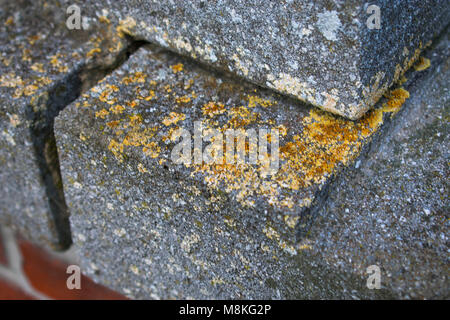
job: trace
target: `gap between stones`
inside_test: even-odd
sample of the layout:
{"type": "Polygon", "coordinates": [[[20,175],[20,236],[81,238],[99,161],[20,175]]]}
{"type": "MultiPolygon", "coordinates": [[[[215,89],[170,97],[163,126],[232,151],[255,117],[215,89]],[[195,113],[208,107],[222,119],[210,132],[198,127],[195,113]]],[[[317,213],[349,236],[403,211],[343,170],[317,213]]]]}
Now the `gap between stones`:
{"type": "Polygon", "coordinates": [[[69,216],[69,212],[64,195],[54,131],[54,119],[65,107],[77,99],[81,94],[94,86],[102,79],[124,63],[135,52],[146,43],[126,36],[126,46],[115,57],[90,64],[83,64],[56,84],[48,91],[48,95],[42,96],[37,99],[37,106],[44,106],[35,111],[33,106],[29,105],[27,109],[27,117],[32,121],[31,133],[34,152],[38,162],[41,178],[45,186],[45,190],[49,203],[49,218],[60,244],[53,249],[60,250],[68,249],[72,243],[69,216]]]}
{"type": "MultiPolygon", "coordinates": [[[[96,85],[99,81],[126,62],[132,54],[145,45],[157,45],[144,40],[138,40],[126,34],[127,45],[118,55],[109,61],[105,61],[91,65],[83,65],[68,75],[51,89],[45,99],[38,98],[38,106],[42,103],[46,106],[37,112],[30,111],[34,108],[29,106],[29,117],[33,123],[31,127],[34,151],[38,162],[40,172],[45,186],[50,208],[50,219],[54,225],[60,245],[54,249],[61,250],[67,249],[72,245],[72,241],[69,218],[70,214],[65,201],[54,132],[54,118],[68,105],[74,101],[84,92],[96,85]]],[[[302,240],[309,232],[318,214],[321,204],[327,201],[329,190],[338,181],[341,171],[329,180],[317,193],[313,204],[302,212],[297,227],[297,242],[302,240]]],[[[380,140],[390,128],[393,120],[386,114],[383,126],[363,148],[358,158],[354,161],[364,161],[370,151],[378,145],[380,140]]],[[[406,89],[414,89],[441,61],[432,61],[434,68],[430,68],[425,74],[410,71],[405,74],[411,77],[406,89]]],[[[214,74],[227,76],[235,80],[249,82],[249,81],[195,61],[196,64],[214,74]]],[[[432,45],[422,54],[426,54],[433,51],[447,31],[448,27],[434,40],[432,45]]],[[[302,104],[288,96],[275,93],[280,98],[289,100],[298,105],[302,104]]],[[[191,57],[182,56],[188,60],[194,61],[191,57]]],[[[352,170],[350,166],[341,170],[352,170]]],[[[402,109],[396,117],[401,117],[402,109]]],[[[250,82],[260,88],[267,89],[250,82]]],[[[161,49],[171,52],[168,48],[161,49]]],[[[378,103],[382,103],[381,99],[378,103]]]]}

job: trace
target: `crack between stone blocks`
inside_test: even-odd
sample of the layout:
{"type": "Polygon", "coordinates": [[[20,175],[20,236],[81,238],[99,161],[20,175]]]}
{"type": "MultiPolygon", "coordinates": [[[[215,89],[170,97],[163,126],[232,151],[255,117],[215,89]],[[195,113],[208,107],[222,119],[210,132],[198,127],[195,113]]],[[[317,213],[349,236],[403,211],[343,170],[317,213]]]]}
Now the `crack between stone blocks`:
{"type": "MultiPolygon", "coordinates": [[[[307,237],[312,229],[321,209],[326,203],[330,194],[330,190],[334,190],[337,185],[341,182],[341,176],[351,170],[359,170],[353,166],[358,160],[362,163],[366,161],[371,153],[378,148],[385,137],[390,134],[392,128],[396,123],[409,108],[408,101],[405,104],[393,118],[388,114],[384,115],[382,125],[362,148],[358,156],[348,165],[344,167],[336,173],[325,184],[322,189],[316,192],[314,201],[309,208],[307,208],[300,213],[300,218],[296,228],[296,244],[307,237]]],[[[440,46],[441,42],[445,42],[445,38],[448,37],[448,33],[450,28],[450,23],[433,41],[433,43],[420,55],[425,56],[429,56],[437,52],[431,59],[431,67],[424,72],[414,71],[413,66],[404,74],[409,77],[404,87],[409,91],[413,93],[416,88],[428,80],[448,56],[449,51],[440,46]]],[[[381,98],[377,105],[384,102],[386,98],[381,98]]]]}
{"type": "Polygon", "coordinates": [[[145,42],[126,36],[126,44],[123,50],[113,57],[105,59],[106,61],[87,63],[81,65],[52,87],[49,91],[37,98],[35,102],[27,107],[28,117],[32,123],[30,127],[34,152],[37,160],[41,178],[44,185],[49,207],[49,220],[50,228],[58,240],[57,243],[48,243],[54,250],[66,250],[72,245],[72,238],[69,218],[70,214],[65,200],[54,131],[54,120],[62,110],[85,92],[94,86],[102,79],[126,62],[132,54],[138,50],[145,42]]]}

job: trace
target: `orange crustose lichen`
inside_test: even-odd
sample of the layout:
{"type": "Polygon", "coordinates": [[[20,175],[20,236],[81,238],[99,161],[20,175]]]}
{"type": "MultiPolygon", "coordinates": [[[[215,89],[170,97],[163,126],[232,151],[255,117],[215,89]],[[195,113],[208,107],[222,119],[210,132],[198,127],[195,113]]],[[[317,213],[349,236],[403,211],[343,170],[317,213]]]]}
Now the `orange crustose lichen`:
{"type": "MultiPolygon", "coordinates": [[[[385,96],[389,99],[380,107],[370,111],[360,120],[354,121],[345,119],[315,108],[311,109],[309,115],[289,123],[277,123],[277,117],[263,116],[266,108],[276,105],[274,101],[264,99],[256,95],[247,96],[247,105],[229,105],[215,101],[210,101],[202,105],[201,110],[204,133],[216,129],[223,133],[226,129],[243,130],[262,127],[269,128],[278,128],[282,139],[279,150],[280,162],[278,171],[268,175],[261,174],[262,170],[267,164],[268,154],[260,155],[256,164],[222,162],[187,165],[192,171],[191,175],[199,175],[210,188],[235,194],[237,200],[244,206],[254,206],[258,198],[262,198],[274,206],[288,208],[310,204],[312,200],[303,195],[300,199],[295,198],[295,191],[306,189],[315,184],[322,185],[342,165],[347,165],[356,158],[364,145],[383,122],[384,113],[395,114],[410,95],[405,89],[399,87],[385,96]]],[[[171,111],[167,114],[158,116],[160,124],[150,127],[145,125],[141,116],[134,112],[128,119],[124,118],[125,109],[133,110],[134,106],[146,99],[138,94],[134,101],[116,101],[114,95],[117,90],[115,86],[102,84],[104,91],[98,95],[98,99],[104,103],[115,101],[109,110],[101,109],[96,113],[96,117],[106,120],[106,128],[113,131],[108,148],[120,162],[124,160],[123,156],[127,148],[139,147],[145,155],[155,159],[161,156],[161,148],[169,147],[172,133],[187,118],[184,113],[171,111]],[[157,134],[158,130],[165,130],[164,134],[157,134]]],[[[124,86],[139,82],[146,86],[146,75],[138,72],[121,79],[124,86]]],[[[193,106],[187,105],[188,97],[186,91],[186,95],[174,96],[174,108],[192,112],[193,106]]],[[[182,71],[182,63],[171,67],[174,72],[182,71]]],[[[247,141],[244,148],[248,153],[249,147],[247,141]]],[[[151,84],[155,88],[156,84],[153,79],[151,84]]],[[[161,83],[160,88],[168,87],[161,83]]],[[[136,93],[141,90],[137,86],[136,93]]]]}

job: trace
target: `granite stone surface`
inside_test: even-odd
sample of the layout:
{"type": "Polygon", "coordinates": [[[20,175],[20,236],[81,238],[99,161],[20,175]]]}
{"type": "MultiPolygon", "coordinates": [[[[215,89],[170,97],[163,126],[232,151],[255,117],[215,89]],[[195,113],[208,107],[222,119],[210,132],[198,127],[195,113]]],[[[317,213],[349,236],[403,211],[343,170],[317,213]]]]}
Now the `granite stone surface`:
{"type": "Polygon", "coordinates": [[[66,26],[66,7],[70,5],[61,1],[14,1],[0,0],[0,216],[0,224],[12,226],[24,236],[35,242],[56,248],[63,248],[69,246],[71,240],[67,208],[64,199],[59,171],[59,166],[53,132],[53,119],[61,109],[102,77],[125,56],[128,44],[126,38],[120,36],[116,30],[105,24],[93,20],[87,30],[69,30],[66,26]]]}
{"type": "Polygon", "coordinates": [[[450,2],[445,0],[390,0],[366,1],[360,0],[328,1],[290,0],[276,1],[256,0],[252,1],[232,0],[208,1],[201,0],[187,1],[151,1],[147,0],[107,1],[77,1],[85,15],[103,17],[137,39],[147,40],[193,58],[209,66],[226,71],[264,87],[270,88],[337,114],[353,119],[361,118],[418,58],[421,51],[443,30],[450,20],[450,2]],[[370,29],[368,25],[376,27],[374,17],[379,12],[380,28],[370,29]],[[379,11],[368,10],[370,5],[379,7],[379,11]]]}
{"type": "Polygon", "coordinates": [[[446,60],[434,70],[426,70],[425,82],[410,90],[415,92],[398,116],[399,120],[373,150],[351,170],[347,171],[333,187],[328,199],[320,210],[319,216],[308,238],[314,239],[313,247],[329,265],[338,266],[343,270],[359,270],[363,273],[369,265],[378,265],[381,270],[381,286],[395,293],[395,298],[410,299],[448,299],[450,295],[449,270],[449,150],[450,72],[449,41],[445,43],[446,60]]]}
{"type": "Polygon", "coordinates": [[[358,0],[332,1],[243,1],[239,0],[195,1],[0,0],[0,224],[11,226],[31,241],[60,250],[74,242],[84,274],[132,298],[448,298],[448,173],[449,39],[445,28],[450,16],[449,1],[373,1],[380,9],[381,29],[368,29],[368,3],[358,0]],[[367,267],[375,265],[381,268],[381,290],[367,288],[367,267]],[[80,9],[80,29],[68,28],[69,8],[76,4],[80,9]],[[226,148],[234,144],[247,155],[241,164],[239,154],[229,155],[226,148]],[[226,138],[229,133],[246,133],[250,139],[226,138]],[[206,155],[215,157],[216,162],[208,163],[206,155]],[[251,163],[251,151],[258,151],[251,163]]]}
{"type": "MultiPolygon", "coordinates": [[[[366,286],[365,267],[341,269],[339,261],[334,265],[326,254],[340,255],[338,251],[320,253],[310,236],[326,195],[335,191],[330,188],[334,179],[347,167],[363,156],[389,126],[410,95],[407,89],[430,85],[422,71],[412,71],[404,87],[395,88],[371,111],[358,121],[346,120],[297,101],[205,69],[191,61],[152,46],[143,47],[123,65],[61,112],[55,121],[55,131],[66,200],[70,211],[74,242],[78,248],[84,272],[98,281],[134,298],[382,298],[399,296],[399,291],[389,285],[380,290],[369,290],[366,286]],[[170,156],[180,140],[177,129],[185,129],[194,136],[194,121],[202,121],[204,142],[202,148],[213,150],[224,144],[207,142],[209,133],[244,129],[277,128],[279,133],[279,169],[268,176],[263,174],[269,155],[265,153],[256,164],[202,163],[176,164],[170,156]]],[[[447,57],[442,45],[431,58],[432,71],[447,57]]],[[[426,69],[428,61],[423,58],[416,70],[426,69]]]]}

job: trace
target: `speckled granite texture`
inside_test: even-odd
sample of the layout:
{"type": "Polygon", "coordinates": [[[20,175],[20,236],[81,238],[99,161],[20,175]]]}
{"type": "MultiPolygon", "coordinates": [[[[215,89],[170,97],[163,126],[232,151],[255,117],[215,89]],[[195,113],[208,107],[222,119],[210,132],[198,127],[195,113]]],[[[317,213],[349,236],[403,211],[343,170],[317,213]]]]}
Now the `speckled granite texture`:
{"type": "MultiPolygon", "coordinates": [[[[343,270],[357,270],[364,271],[367,266],[377,264],[381,269],[381,285],[394,292],[396,298],[422,299],[448,299],[450,295],[449,268],[449,173],[450,147],[448,137],[449,129],[450,87],[449,82],[450,72],[449,41],[442,43],[447,59],[433,71],[426,69],[425,82],[419,82],[411,88],[411,99],[398,115],[399,119],[365,158],[357,162],[357,167],[345,173],[333,186],[328,199],[320,209],[319,217],[309,236],[314,242],[314,250],[320,252],[329,265],[338,266],[343,270]]],[[[431,56],[438,52],[431,52],[426,55],[431,56]]]]}
{"type": "Polygon", "coordinates": [[[53,118],[61,109],[99,79],[124,56],[128,42],[119,36],[116,30],[104,24],[93,22],[88,30],[68,30],[65,23],[66,19],[65,5],[58,1],[14,1],[0,0],[0,203],[0,224],[14,227],[24,236],[40,244],[57,248],[67,247],[71,243],[67,209],[65,204],[59,173],[59,167],[53,133],[53,118]]]}
{"type": "Polygon", "coordinates": [[[199,0],[189,1],[152,1],[140,0],[118,1],[91,1],[79,1],[84,14],[103,16],[116,25],[120,19],[121,28],[138,39],[144,39],[193,58],[215,68],[227,71],[260,85],[291,96],[337,114],[353,119],[359,118],[376,103],[386,91],[414,62],[433,37],[443,30],[450,20],[450,2],[445,0],[385,0],[371,1],[355,0],[333,1],[288,0],[278,1],[256,0],[252,1],[232,0],[208,1],[199,0]],[[366,24],[371,15],[367,13],[368,4],[380,7],[381,29],[369,29],[366,24]]]}
{"type": "Polygon", "coordinates": [[[445,33],[426,51],[431,39],[446,27],[450,13],[448,1],[375,1],[381,10],[381,30],[368,30],[366,4],[359,0],[327,1],[230,1],[154,1],[0,0],[0,223],[12,226],[28,239],[53,248],[65,249],[74,241],[83,271],[95,280],[134,298],[448,298],[448,170],[449,40],[445,33]],[[271,145],[275,133],[263,134],[270,147],[252,164],[175,164],[170,157],[180,138],[176,129],[186,129],[184,139],[195,134],[195,122],[201,120],[204,152],[218,153],[226,140],[206,141],[209,133],[244,130],[277,129],[280,147],[271,145]],[[74,3],[80,6],[83,30],[68,30],[66,9],[74,3]],[[368,265],[378,265],[382,270],[380,291],[366,288],[368,265]],[[267,175],[266,166],[275,147],[280,153],[275,172],[267,175]]]}
{"type": "MultiPolygon", "coordinates": [[[[150,46],[139,50],[129,61],[63,111],[56,120],[56,133],[66,197],[70,209],[74,240],[79,250],[84,271],[97,280],[131,297],[140,298],[378,298],[402,296],[402,292],[387,284],[380,290],[366,289],[365,265],[340,269],[340,261],[334,263],[327,254],[340,256],[339,251],[322,252],[316,248],[316,238],[311,238],[312,227],[327,194],[332,192],[330,184],[343,167],[351,165],[362,153],[368,152],[369,142],[388,126],[410,94],[404,89],[396,89],[373,110],[356,122],[346,120],[249,85],[242,85],[220,74],[213,74],[186,60],[150,46]],[[276,174],[266,177],[260,175],[261,165],[175,165],[169,157],[178,138],[172,135],[177,127],[193,130],[194,120],[202,120],[205,129],[246,129],[264,127],[280,129],[280,167],[276,174]]],[[[405,85],[409,87],[430,85],[421,71],[414,71],[405,85]]],[[[436,67],[447,57],[441,49],[431,62],[436,67]]]]}

